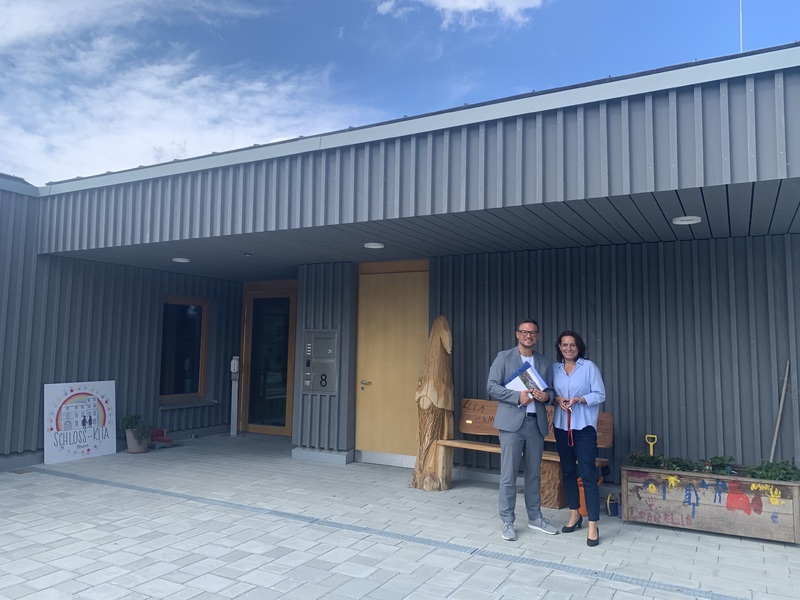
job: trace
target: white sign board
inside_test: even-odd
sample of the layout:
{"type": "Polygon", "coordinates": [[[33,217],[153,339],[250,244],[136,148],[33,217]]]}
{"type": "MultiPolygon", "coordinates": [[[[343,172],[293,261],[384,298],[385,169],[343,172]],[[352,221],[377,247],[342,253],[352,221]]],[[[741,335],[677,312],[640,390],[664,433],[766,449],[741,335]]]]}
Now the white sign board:
{"type": "Polygon", "coordinates": [[[115,381],[95,382],[48,384],[44,385],[44,463],[51,464],[76,460],[89,457],[116,453],[115,381]]]}

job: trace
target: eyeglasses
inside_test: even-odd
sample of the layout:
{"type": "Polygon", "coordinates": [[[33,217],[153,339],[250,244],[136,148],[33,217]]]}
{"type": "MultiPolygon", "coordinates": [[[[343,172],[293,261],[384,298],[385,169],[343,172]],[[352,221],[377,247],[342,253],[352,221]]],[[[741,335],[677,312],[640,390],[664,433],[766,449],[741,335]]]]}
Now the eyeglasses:
{"type": "Polygon", "coordinates": [[[517,334],[518,333],[523,336],[527,336],[534,337],[539,335],[539,331],[535,331],[517,330],[517,334]]]}

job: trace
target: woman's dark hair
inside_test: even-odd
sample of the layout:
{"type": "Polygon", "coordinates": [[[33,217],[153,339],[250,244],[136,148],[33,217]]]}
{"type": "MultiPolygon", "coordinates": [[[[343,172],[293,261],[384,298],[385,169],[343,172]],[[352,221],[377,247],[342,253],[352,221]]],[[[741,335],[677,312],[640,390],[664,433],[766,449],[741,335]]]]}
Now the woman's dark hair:
{"type": "Polygon", "coordinates": [[[564,358],[560,348],[561,341],[565,336],[569,336],[573,337],[578,348],[578,358],[585,358],[586,354],[586,346],[581,336],[576,332],[570,330],[566,330],[560,334],[555,344],[556,350],[557,362],[563,362],[564,358]]]}

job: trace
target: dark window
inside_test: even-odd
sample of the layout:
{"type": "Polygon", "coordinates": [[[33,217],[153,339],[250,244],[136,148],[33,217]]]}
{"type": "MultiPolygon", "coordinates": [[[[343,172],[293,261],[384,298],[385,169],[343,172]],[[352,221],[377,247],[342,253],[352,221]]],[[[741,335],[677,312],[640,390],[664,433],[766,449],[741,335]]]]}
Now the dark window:
{"type": "Polygon", "coordinates": [[[194,399],[202,399],[204,395],[207,326],[209,309],[207,300],[193,298],[167,298],[163,306],[160,393],[162,403],[179,402],[194,399]]]}
{"type": "Polygon", "coordinates": [[[257,298],[253,300],[253,309],[251,349],[248,423],[280,427],[286,427],[286,416],[290,323],[290,300],[287,296],[273,298],[257,298]]]}

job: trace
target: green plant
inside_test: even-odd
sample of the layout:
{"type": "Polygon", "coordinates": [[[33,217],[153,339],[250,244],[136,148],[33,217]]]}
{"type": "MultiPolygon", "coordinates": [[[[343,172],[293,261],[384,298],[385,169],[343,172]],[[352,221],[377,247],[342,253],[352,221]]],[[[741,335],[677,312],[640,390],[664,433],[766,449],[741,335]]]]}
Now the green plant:
{"type": "Polygon", "coordinates": [[[800,470],[796,465],[789,461],[775,462],[770,462],[765,459],[759,467],[754,467],[749,469],[748,475],[754,478],[781,481],[800,481],[800,470]]]}
{"type": "Polygon", "coordinates": [[[711,472],[718,474],[725,474],[729,475],[733,472],[734,462],[734,457],[725,455],[727,456],[714,456],[707,460],[705,464],[711,468],[711,472]]]}
{"type": "Polygon", "coordinates": [[[138,444],[143,444],[145,440],[149,438],[151,431],[151,425],[139,414],[125,415],[119,422],[120,428],[125,431],[132,431],[133,436],[138,444]]]}
{"type": "Polygon", "coordinates": [[[627,458],[624,464],[628,466],[679,471],[703,471],[704,465],[698,462],[687,459],[673,457],[669,457],[659,454],[650,455],[643,452],[633,452],[627,458]]]}
{"type": "Polygon", "coordinates": [[[730,456],[715,456],[708,459],[697,461],[683,458],[667,457],[657,454],[651,456],[644,452],[632,452],[624,462],[624,466],[687,472],[702,472],[729,475],[736,473],[752,478],[780,481],[800,481],[800,469],[789,461],[774,463],[764,460],[760,467],[742,467],[734,465],[734,458],[730,456]]]}

